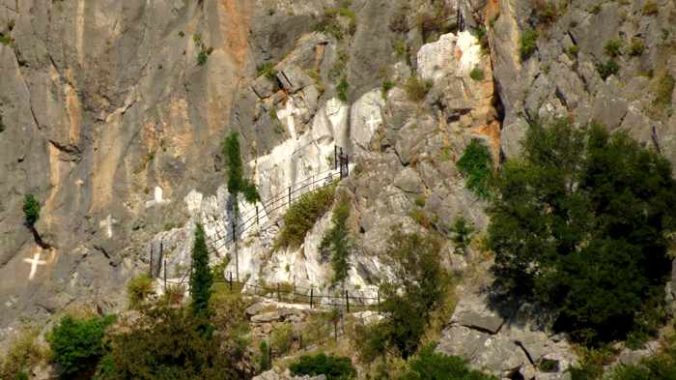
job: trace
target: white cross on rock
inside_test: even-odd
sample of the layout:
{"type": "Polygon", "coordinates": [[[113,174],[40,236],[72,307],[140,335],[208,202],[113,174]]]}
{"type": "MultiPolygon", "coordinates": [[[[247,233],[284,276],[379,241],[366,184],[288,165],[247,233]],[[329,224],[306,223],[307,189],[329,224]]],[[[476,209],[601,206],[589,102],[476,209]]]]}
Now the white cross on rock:
{"type": "Polygon", "coordinates": [[[157,186],[154,189],[154,193],[153,200],[147,201],[146,200],[145,207],[147,208],[158,205],[162,205],[166,204],[170,202],[170,200],[166,199],[163,198],[163,190],[161,187],[157,186]]]}
{"type": "Polygon", "coordinates": [[[41,255],[40,251],[38,251],[34,253],[33,258],[26,258],[23,260],[27,263],[31,264],[31,267],[28,279],[30,281],[33,279],[36,273],[38,264],[39,265],[45,265],[47,262],[43,260],[40,260],[41,255]]]}
{"type": "Polygon", "coordinates": [[[370,119],[366,121],[366,125],[370,128],[368,129],[375,130],[382,122],[382,118],[378,117],[377,117],[373,114],[371,114],[369,118],[370,119]]]}
{"type": "Polygon", "coordinates": [[[112,238],[113,236],[113,224],[115,224],[119,221],[113,218],[111,214],[107,214],[109,215],[103,220],[99,222],[99,228],[105,228],[106,234],[108,238],[112,238]]]}

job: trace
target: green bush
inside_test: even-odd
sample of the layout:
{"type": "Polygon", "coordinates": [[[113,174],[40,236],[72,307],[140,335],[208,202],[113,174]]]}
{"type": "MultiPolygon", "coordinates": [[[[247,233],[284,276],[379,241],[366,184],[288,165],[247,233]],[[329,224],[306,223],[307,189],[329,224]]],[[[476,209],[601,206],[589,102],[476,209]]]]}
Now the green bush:
{"type": "Polygon", "coordinates": [[[191,308],[194,315],[200,317],[206,317],[211,314],[210,305],[210,301],[212,293],[213,277],[212,273],[209,267],[209,253],[206,244],[204,229],[202,225],[198,223],[195,230],[194,237],[194,243],[192,253],[192,269],[190,275],[190,294],[192,299],[191,308]]]}
{"type": "Polygon", "coordinates": [[[396,284],[386,284],[381,286],[381,296],[384,300],[380,307],[385,317],[381,322],[359,329],[360,338],[357,343],[361,358],[367,363],[388,352],[395,352],[407,359],[416,352],[432,311],[438,306],[447,286],[447,278],[439,263],[441,243],[436,237],[429,235],[424,237],[417,234],[405,234],[396,230],[389,242],[387,256],[394,260],[395,276],[400,282],[396,284]]]}
{"type": "Polygon", "coordinates": [[[654,104],[658,105],[667,106],[671,104],[673,91],[676,84],[676,79],[667,72],[666,72],[658,78],[655,94],[654,104]]]}
{"type": "Polygon", "coordinates": [[[423,80],[413,74],[407,81],[405,85],[405,90],[408,96],[409,100],[417,102],[424,100],[433,85],[431,81],[423,80]]]}
{"type": "Polygon", "coordinates": [[[351,35],[355,33],[357,26],[357,15],[349,8],[349,4],[345,3],[338,7],[325,9],[324,13],[320,21],[315,26],[315,31],[327,34],[332,35],[338,40],[342,40],[347,34],[351,35]],[[347,30],[345,30],[344,24],[340,19],[347,20],[347,30]]]}
{"type": "Polygon", "coordinates": [[[628,53],[631,56],[638,56],[642,55],[645,49],[645,45],[643,41],[639,38],[632,38],[629,48],[628,53]]]}
{"type": "Polygon", "coordinates": [[[607,41],[604,47],[604,50],[607,55],[614,58],[622,54],[622,41],[618,39],[613,39],[608,41],[607,41]]]}
{"type": "Polygon", "coordinates": [[[493,171],[491,154],[487,146],[478,139],[473,139],[465,150],[462,156],[457,162],[457,166],[459,170],[466,178],[467,187],[481,198],[487,198],[490,196],[493,179],[493,171]]]}
{"type": "Polygon", "coordinates": [[[283,355],[289,352],[294,338],[294,333],[293,328],[289,323],[285,323],[277,326],[272,330],[270,337],[270,344],[275,353],[279,355],[283,355]]]}
{"type": "Polygon", "coordinates": [[[35,223],[39,220],[41,207],[39,201],[35,198],[33,194],[27,194],[24,196],[23,207],[24,217],[26,225],[30,227],[33,227],[35,223]]]}
{"type": "Polygon", "coordinates": [[[473,226],[462,216],[457,219],[451,227],[451,239],[455,245],[455,249],[456,253],[466,254],[467,248],[468,247],[475,230],[473,226]]]}
{"type": "Polygon", "coordinates": [[[292,374],[297,376],[308,375],[312,376],[325,375],[328,380],[348,380],[356,377],[356,371],[352,365],[351,360],[346,357],[339,357],[322,353],[315,355],[302,355],[299,360],[290,365],[290,369],[292,374]]]}
{"type": "Polygon", "coordinates": [[[382,90],[383,98],[386,98],[389,91],[395,87],[396,85],[394,82],[387,80],[382,83],[382,90]]]}
{"type": "Polygon", "coordinates": [[[577,45],[571,45],[566,51],[569,56],[572,57],[577,57],[577,56],[579,52],[579,46],[577,45]]]}
{"type": "Polygon", "coordinates": [[[348,101],[348,96],[349,84],[346,79],[347,78],[343,77],[336,86],[337,96],[341,101],[346,102],[348,101]]]}
{"type": "Polygon", "coordinates": [[[138,380],[173,379],[200,379],[209,380],[226,379],[231,380],[251,378],[250,367],[245,350],[239,349],[226,329],[219,334],[203,334],[203,320],[194,316],[188,309],[159,306],[145,309],[138,318],[132,319],[127,327],[110,335],[110,352],[100,363],[96,379],[103,380],[133,379],[138,380]]]}
{"type": "Polygon", "coordinates": [[[537,47],[538,32],[532,28],[528,28],[523,31],[521,35],[520,46],[520,54],[523,61],[527,60],[535,51],[537,47]]]}
{"type": "Polygon", "coordinates": [[[350,215],[350,205],[348,199],[340,199],[334,208],[332,218],[332,226],[324,235],[319,249],[330,251],[330,259],[334,274],[332,281],[335,284],[342,282],[347,278],[349,270],[348,258],[350,253],[351,244],[349,236],[349,230],[347,225],[347,221],[350,215]]]}
{"type": "Polygon", "coordinates": [[[409,370],[402,376],[401,380],[445,380],[449,379],[458,380],[497,380],[497,378],[468,368],[466,361],[461,358],[454,356],[449,356],[436,352],[434,345],[428,345],[421,349],[420,353],[411,359],[408,364],[409,370]]]}
{"type": "Polygon", "coordinates": [[[472,69],[470,73],[470,78],[476,81],[483,81],[484,77],[484,73],[482,69],[478,67],[476,67],[472,69]]]}
{"type": "Polygon", "coordinates": [[[47,337],[53,356],[53,360],[58,366],[60,377],[65,379],[76,378],[82,376],[93,375],[99,360],[106,352],[104,341],[105,330],[115,321],[115,316],[93,317],[86,319],[76,319],[70,316],[64,316],[47,337]]]}
{"type": "Polygon", "coordinates": [[[613,59],[609,59],[606,63],[597,65],[597,70],[604,81],[606,79],[611,75],[616,75],[619,71],[619,65],[613,59]]]}
{"type": "Polygon", "coordinates": [[[568,332],[575,341],[594,346],[624,338],[635,329],[650,333],[655,317],[646,315],[661,306],[662,298],[650,305],[651,295],[662,292],[670,269],[670,261],[666,254],[669,243],[666,237],[676,227],[676,182],[671,178],[671,164],[656,152],[643,148],[624,133],[609,134],[603,127],[593,125],[585,129],[575,129],[565,121],[557,121],[547,128],[539,124],[531,125],[524,143],[524,159],[520,161],[507,161],[498,182],[499,196],[495,198],[490,212],[489,245],[496,255],[495,261],[496,287],[522,299],[531,299],[549,308],[558,316],[554,325],[555,330],[568,332]]]}
{"type": "Polygon", "coordinates": [[[654,15],[658,14],[659,11],[659,7],[657,3],[653,0],[646,0],[644,4],[642,10],[643,15],[654,15]]]}
{"type": "Polygon", "coordinates": [[[258,368],[258,372],[263,372],[269,370],[272,366],[270,354],[269,347],[266,341],[261,341],[259,345],[258,368]]]}
{"type": "Polygon", "coordinates": [[[147,274],[142,274],[135,277],[130,280],[127,286],[128,297],[130,308],[137,309],[143,305],[147,301],[149,297],[155,293],[153,278],[147,274]]]}
{"type": "Polygon", "coordinates": [[[297,247],[302,244],[307,233],[315,224],[318,219],[328,212],[334,202],[336,183],[305,194],[300,197],[297,201],[290,206],[283,218],[284,222],[283,226],[275,243],[275,249],[286,247],[297,247]]]}

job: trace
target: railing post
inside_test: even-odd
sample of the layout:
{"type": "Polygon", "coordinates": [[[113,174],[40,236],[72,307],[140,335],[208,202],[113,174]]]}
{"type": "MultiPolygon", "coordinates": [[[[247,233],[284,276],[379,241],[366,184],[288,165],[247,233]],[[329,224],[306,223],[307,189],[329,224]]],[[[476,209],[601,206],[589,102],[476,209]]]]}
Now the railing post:
{"type": "Polygon", "coordinates": [[[291,203],[291,196],[292,198],[291,190],[291,186],[289,186],[288,189],[288,204],[290,207],[291,203]]]}
{"type": "Polygon", "coordinates": [[[281,300],[280,285],[281,284],[277,283],[277,294],[278,302],[281,302],[281,300]]]}
{"type": "Polygon", "coordinates": [[[231,271],[228,272],[229,276],[229,286],[231,292],[233,290],[233,286],[232,273],[231,271]]]}
{"type": "Polygon", "coordinates": [[[378,288],[377,293],[377,312],[380,313],[380,291],[378,288]]]}
{"type": "Polygon", "coordinates": [[[163,260],[164,261],[163,265],[163,269],[164,288],[166,292],[167,284],[167,272],[166,261],[166,257],[164,257],[163,260]]]}
{"type": "Polygon", "coordinates": [[[346,309],[348,313],[350,312],[349,295],[348,290],[345,290],[346,309]]]}
{"type": "Polygon", "coordinates": [[[344,176],[348,177],[349,175],[349,155],[346,154],[345,157],[345,169],[346,175],[344,176]]]}
{"type": "Polygon", "coordinates": [[[257,203],[255,207],[256,215],[256,225],[259,226],[259,211],[257,203]]]}
{"type": "Polygon", "coordinates": [[[313,288],[310,288],[310,306],[312,310],[313,307],[313,288]]]}
{"type": "Polygon", "coordinates": [[[334,170],[337,170],[338,168],[338,148],[335,144],[334,146],[334,170]]]}

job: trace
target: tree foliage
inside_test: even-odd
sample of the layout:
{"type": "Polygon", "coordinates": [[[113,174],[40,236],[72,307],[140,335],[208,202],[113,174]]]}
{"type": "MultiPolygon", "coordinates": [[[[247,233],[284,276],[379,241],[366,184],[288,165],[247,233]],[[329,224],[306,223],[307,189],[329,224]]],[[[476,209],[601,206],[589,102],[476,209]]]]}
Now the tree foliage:
{"type": "Polygon", "coordinates": [[[206,244],[203,226],[199,222],[196,226],[193,250],[192,255],[192,269],[190,279],[190,291],[192,299],[191,307],[194,315],[205,317],[210,314],[209,305],[209,301],[211,296],[213,281],[213,277],[209,267],[209,263],[208,250],[206,244]]]}
{"type": "Polygon", "coordinates": [[[334,284],[342,282],[347,278],[349,269],[348,259],[350,252],[350,245],[349,230],[347,223],[350,213],[350,205],[347,199],[340,199],[337,203],[333,211],[332,220],[332,226],[323,237],[320,248],[323,249],[328,249],[331,254],[330,258],[334,273],[333,280],[334,284]]]}
{"type": "Polygon", "coordinates": [[[623,133],[609,134],[601,126],[593,125],[584,130],[571,128],[566,121],[557,121],[547,128],[540,124],[532,125],[525,140],[523,159],[506,162],[498,182],[499,195],[490,211],[489,244],[496,254],[495,267],[498,288],[536,300],[557,313],[556,329],[570,332],[576,340],[592,345],[622,338],[637,325],[637,311],[644,310],[645,302],[656,291],[662,289],[670,267],[666,254],[668,244],[667,233],[673,230],[676,213],[676,188],[669,162],[656,153],[641,147],[623,133]]]}
{"type": "Polygon", "coordinates": [[[53,360],[58,366],[60,377],[66,379],[81,378],[87,378],[93,374],[99,360],[104,354],[106,349],[103,338],[107,327],[115,321],[115,316],[93,317],[86,319],[76,319],[70,316],[64,316],[47,337],[53,356],[53,360]]]}
{"type": "Polygon", "coordinates": [[[33,194],[25,194],[23,204],[23,209],[25,220],[26,226],[33,227],[35,223],[39,220],[41,207],[39,202],[33,194]]]}
{"type": "Polygon", "coordinates": [[[473,139],[465,150],[462,156],[457,162],[457,166],[459,170],[466,178],[467,187],[481,198],[486,198],[490,195],[493,177],[493,170],[491,154],[487,146],[478,139],[473,139]]]}
{"type": "Polygon", "coordinates": [[[385,319],[362,332],[365,338],[358,342],[361,356],[366,361],[371,361],[376,357],[389,352],[406,358],[414,354],[417,350],[431,312],[439,304],[448,280],[439,263],[440,241],[434,236],[423,236],[416,234],[406,234],[396,230],[389,242],[388,256],[394,258],[398,284],[388,284],[381,286],[381,294],[384,299],[381,308],[385,319]]]}
{"type": "Polygon", "coordinates": [[[414,357],[408,362],[409,370],[402,376],[401,380],[444,380],[448,379],[459,380],[492,380],[497,378],[468,368],[466,361],[456,356],[448,356],[435,351],[434,345],[427,345],[414,357]]]}
{"type": "Polygon", "coordinates": [[[203,321],[184,309],[180,308],[158,306],[153,308],[146,308],[139,317],[132,322],[130,328],[121,330],[111,335],[111,351],[101,362],[97,376],[98,380],[135,379],[142,380],[167,379],[243,379],[250,378],[250,372],[242,352],[236,349],[228,337],[201,333],[203,321]]]}
{"type": "Polygon", "coordinates": [[[295,362],[290,365],[291,374],[298,376],[305,375],[315,376],[324,374],[327,380],[347,380],[356,377],[356,371],[353,367],[350,359],[346,357],[339,357],[322,353],[315,355],[303,355],[295,362]]]}
{"type": "Polygon", "coordinates": [[[225,138],[223,145],[223,154],[225,158],[227,169],[227,178],[228,176],[227,186],[229,193],[236,197],[238,194],[242,193],[248,202],[253,203],[261,199],[254,183],[244,177],[244,168],[240,150],[239,135],[237,132],[233,132],[225,138]]]}

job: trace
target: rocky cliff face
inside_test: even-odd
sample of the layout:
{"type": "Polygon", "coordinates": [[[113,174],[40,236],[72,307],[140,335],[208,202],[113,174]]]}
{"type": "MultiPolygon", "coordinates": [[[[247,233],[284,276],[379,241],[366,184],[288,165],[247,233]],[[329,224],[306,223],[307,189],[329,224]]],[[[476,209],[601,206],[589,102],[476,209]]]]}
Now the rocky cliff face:
{"type": "MultiPolygon", "coordinates": [[[[492,149],[494,161],[518,155],[518,142],[531,120],[564,116],[581,125],[596,120],[611,129],[622,129],[676,161],[673,80],[676,75],[676,12],[673,2],[634,1],[597,3],[587,1],[367,0],[221,0],[136,2],[97,0],[57,1],[0,1],[0,121],[0,160],[2,173],[0,207],[0,325],[7,334],[22,316],[43,320],[72,304],[92,303],[107,311],[124,305],[124,282],[137,272],[165,270],[177,281],[186,276],[194,222],[204,222],[214,261],[231,258],[227,270],[252,283],[259,280],[328,287],[332,270],[317,248],[331,216],[321,218],[300,248],[271,252],[276,227],[244,233],[238,247],[228,242],[232,221],[219,144],[229,131],[240,131],[249,174],[259,186],[264,201],[306,179],[331,169],[334,145],[343,147],[353,163],[351,176],[339,185],[350,197],[355,244],[348,286],[366,292],[389,273],[384,250],[392,228],[445,230],[461,215],[482,229],[487,223],[483,203],[466,189],[454,163],[472,138],[482,138],[492,149]],[[22,199],[29,192],[42,200],[42,216],[36,227],[49,247],[40,247],[22,223],[22,199]],[[523,49],[524,36],[536,32],[532,48],[523,49]],[[609,41],[619,41],[619,52],[607,47],[609,41]]],[[[277,221],[280,214],[259,205],[264,219],[277,221]]],[[[448,335],[469,328],[458,318],[448,335]]],[[[241,202],[244,214],[255,207],[241,202]]]]}

